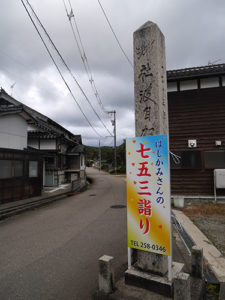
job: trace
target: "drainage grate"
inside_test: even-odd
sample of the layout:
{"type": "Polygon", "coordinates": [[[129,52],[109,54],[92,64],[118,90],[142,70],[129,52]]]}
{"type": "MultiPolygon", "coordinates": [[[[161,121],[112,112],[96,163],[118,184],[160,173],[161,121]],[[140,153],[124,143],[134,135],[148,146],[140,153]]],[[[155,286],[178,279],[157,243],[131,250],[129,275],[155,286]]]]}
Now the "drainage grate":
{"type": "Polygon", "coordinates": [[[115,209],[126,208],[126,205],[112,205],[113,206],[109,207],[115,209]]]}
{"type": "Polygon", "coordinates": [[[88,196],[96,196],[96,194],[91,194],[88,196]]]}

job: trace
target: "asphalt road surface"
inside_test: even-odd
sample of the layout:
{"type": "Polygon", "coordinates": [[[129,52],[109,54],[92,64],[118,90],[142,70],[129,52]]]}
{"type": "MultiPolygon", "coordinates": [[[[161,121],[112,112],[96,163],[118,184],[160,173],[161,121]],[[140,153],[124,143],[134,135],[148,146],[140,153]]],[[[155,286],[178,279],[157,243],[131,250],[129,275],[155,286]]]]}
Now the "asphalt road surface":
{"type": "Polygon", "coordinates": [[[19,215],[0,222],[0,300],[11,299],[32,300],[41,299],[86,300],[91,299],[98,286],[98,258],[106,253],[115,257],[115,269],[118,277],[126,268],[127,256],[126,227],[126,208],[110,208],[114,205],[126,205],[126,185],[124,179],[112,176],[89,169],[88,174],[94,181],[85,192],[64,199],[46,206],[19,215]]]}

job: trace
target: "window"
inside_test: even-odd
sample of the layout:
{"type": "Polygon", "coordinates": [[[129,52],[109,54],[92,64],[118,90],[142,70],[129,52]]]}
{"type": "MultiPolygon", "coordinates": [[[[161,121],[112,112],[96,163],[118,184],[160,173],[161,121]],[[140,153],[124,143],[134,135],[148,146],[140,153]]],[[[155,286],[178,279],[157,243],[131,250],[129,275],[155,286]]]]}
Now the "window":
{"type": "Polygon", "coordinates": [[[23,176],[23,161],[15,160],[0,160],[0,178],[3,179],[16,177],[20,177],[23,176]]]}
{"type": "Polygon", "coordinates": [[[9,178],[13,177],[12,174],[12,161],[10,160],[0,160],[0,178],[9,178]]]}
{"type": "Polygon", "coordinates": [[[46,169],[50,170],[51,168],[51,170],[55,169],[56,165],[55,157],[45,157],[45,163],[46,169]]]}
{"type": "Polygon", "coordinates": [[[13,173],[14,177],[18,177],[23,176],[23,162],[21,161],[12,161],[13,163],[14,175],[13,173]]]}
{"type": "Polygon", "coordinates": [[[205,168],[225,168],[225,151],[206,151],[205,154],[205,168]]]}
{"type": "Polygon", "coordinates": [[[182,152],[175,152],[176,155],[179,156],[179,159],[175,162],[173,158],[171,156],[171,168],[174,169],[198,169],[202,167],[201,152],[199,151],[186,151],[182,152]]]}
{"type": "Polygon", "coordinates": [[[38,177],[38,161],[29,161],[29,177],[38,177]]]}

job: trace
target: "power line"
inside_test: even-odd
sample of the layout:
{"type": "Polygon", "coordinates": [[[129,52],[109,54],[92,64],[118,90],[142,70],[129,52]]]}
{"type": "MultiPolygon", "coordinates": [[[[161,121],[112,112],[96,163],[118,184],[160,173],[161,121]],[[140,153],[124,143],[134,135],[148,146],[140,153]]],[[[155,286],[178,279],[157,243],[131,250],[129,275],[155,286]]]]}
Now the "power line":
{"type": "Polygon", "coordinates": [[[19,64],[25,68],[28,69],[28,66],[25,65],[18,60],[8,54],[7,55],[4,51],[3,52],[1,48],[0,51],[1,53],[9,58],[18,64],[19,64]]]}
{"type": "Polygon", "coordinates": [[[106,126],[94,108],[84,91],[79,83],[72,72],[63,58],[61,54],[52,40],[50,36],[41,22],[31,5],[28,0],[26,0],[26,1],[34,15],[39,24],[46,35],[49,41],[53,47],[60,58],[62,62],[66,68],[77,85],[81,91],[89,105],[90,105],[93,111],[102,124],[108,132],[111,136],[112,135],[111,133],[106,126]]]}
{"type": "Polygon", "coordinates": [[[105,114],[106,113],[107,113],[102,102],[98,91],[94,80],[93,76],[88,60],[84,47],[81,37],[81,36],[75,17],[73,8],[70,0],[68,0],[70,8],[70,14],[69,12],[66,5],[65,0],[62,0],[64,5],[65,10],[68,18],[73,35],[75,41],[81,58],[83,64],[88,77],[89,82],[90,82],[92,88],[95,96],[97,100],[99,105],[105,114]],[[76,29],[77,35],[76,35],[72,21],[73,21],[76,29]],[[78,39],[77,37],[78,35],[78,39]]]}
{"type": "Polygon", "coordinates": [[[70,74],[81,91],[84,96],[86,100],[89,104],[97,117],[108,132],[111,136],[112,134],[108,129],[94,108],[84,91],[77,80],[72,72],[65,61],[48,33],[37,15],[31,5],[28,0],[26,0],[26,1],[35,17],[42,29],[46,35],[48,37],[49,41],[53,47],[60,58],[62,62],[70,74]]]}
{"type": "Polygon", "coordinates": [[[48,53],[56,68],[65,84],[70,93],[72,97],[76,103],[81,112],[85,118],[89,125],[95,132],[98,136],[101,136],[92,125],[83,111],[81,107],[77,101],[68,84],[62,74],[56,62],[48,48],[47,44],[45,42],[31,16],[23,0],[20,0],[26,11],[30,19],[38,34],[48,53]]]}
{"type": "Polygon", "coordinates": [[[109,26],[118,44],[126,59],[132,68],[133,70],[133,65],[131,61],[126,53],[122,47],[122,46],[112,26],[110,22],[102,5],[100,1],[101,0],[98,0],[98,2],[104,15],[109,26]]]}

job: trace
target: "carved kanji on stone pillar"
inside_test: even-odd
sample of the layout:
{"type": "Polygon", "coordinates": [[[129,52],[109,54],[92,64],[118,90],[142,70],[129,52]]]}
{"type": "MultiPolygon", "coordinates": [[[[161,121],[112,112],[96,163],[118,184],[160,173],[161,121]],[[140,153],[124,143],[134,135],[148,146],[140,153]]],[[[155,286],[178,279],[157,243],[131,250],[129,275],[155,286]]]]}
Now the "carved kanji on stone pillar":
{"type": "MultiPolygon", "coordinates": [[[[167,96],[167,83],[166,72],[165,49],[165,44],[164,37],[157,25],[151,22],[147,22],[134,33],[134,70],[135,92],[135,118],[136,136],[146,136],[153,135],[168,134],[168,119],[167,96]]],[[[168,266],[167,257],[163,255],[145,252],[138,250],[134,250],[135,254],[134,257],[137,257],[136,266],[140,269],[163,275],[167,272],[168,266]]],[[[149,229],[148,224],[141,220],[140,226],[146,233],[149,229]]],[[[140,173],[146,172],[145,165],[139,167],[140,173]]],[[[162,199],[162,193],[159,189],[158,194],[162,199]]]]}

